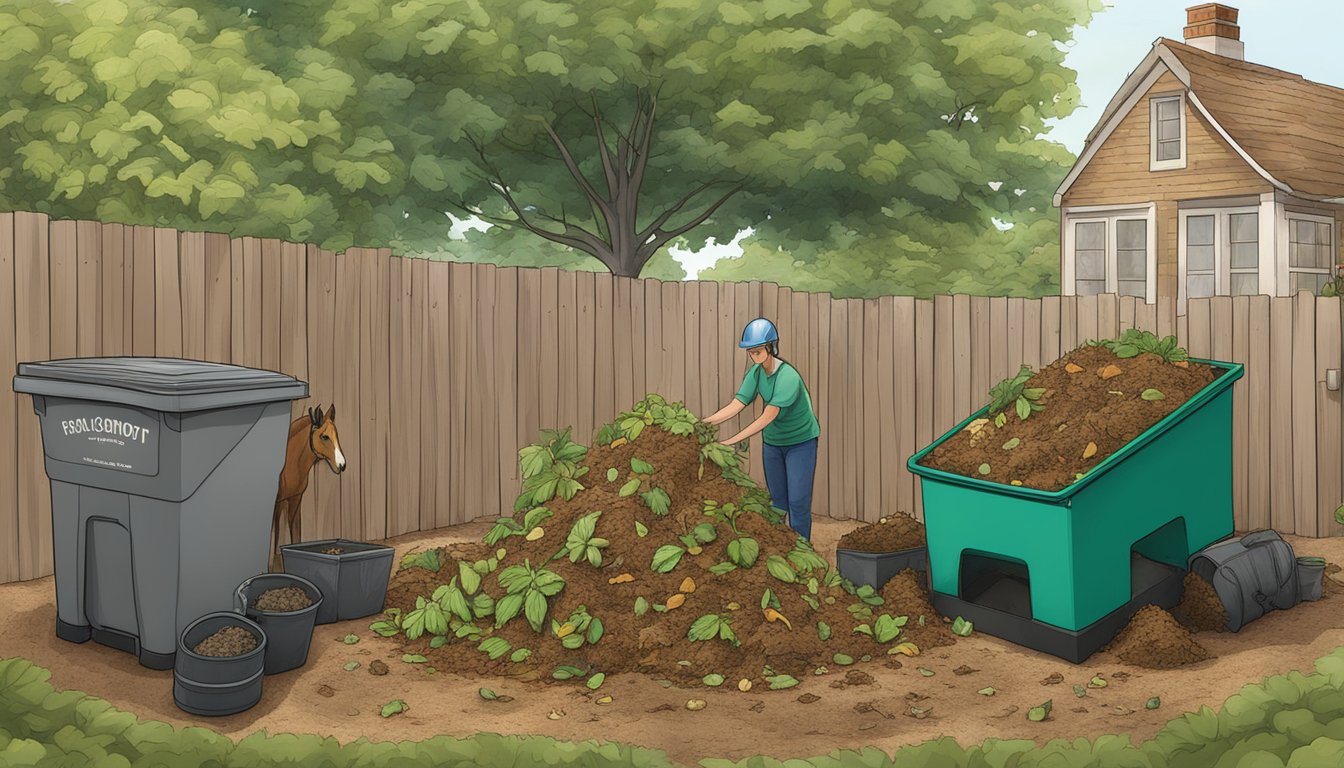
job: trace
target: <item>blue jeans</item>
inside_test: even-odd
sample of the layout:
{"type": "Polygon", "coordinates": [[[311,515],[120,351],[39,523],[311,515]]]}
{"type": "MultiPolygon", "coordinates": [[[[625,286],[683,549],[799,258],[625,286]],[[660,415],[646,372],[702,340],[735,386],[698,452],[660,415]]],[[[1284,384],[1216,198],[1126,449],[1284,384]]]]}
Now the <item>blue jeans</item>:
{"type": "Polygon", "coordinates": [[[762,458],[767,487],[774,507],[788,512],[788,524],[797,534],[810,541],[811,521],[811,505],[817,454],[818,439],[814,438],[805,442],[790,446],[777,446],[763,444],[762,458]]]}

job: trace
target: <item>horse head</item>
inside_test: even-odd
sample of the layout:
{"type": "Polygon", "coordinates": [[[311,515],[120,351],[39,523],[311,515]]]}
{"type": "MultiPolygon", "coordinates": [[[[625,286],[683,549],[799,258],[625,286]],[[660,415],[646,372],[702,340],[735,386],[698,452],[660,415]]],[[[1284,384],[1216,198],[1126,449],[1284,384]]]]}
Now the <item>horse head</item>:
{"type": "Polygon", "coordinates": [[[332,404],[324,414],[319,406],[309,411],[311,426],[310,446],[318,458],[326,462],[331,470],[337,474],[343,473],[347,465],[345,456],[340,446],[335,420],[335,408],[332,404]]]}

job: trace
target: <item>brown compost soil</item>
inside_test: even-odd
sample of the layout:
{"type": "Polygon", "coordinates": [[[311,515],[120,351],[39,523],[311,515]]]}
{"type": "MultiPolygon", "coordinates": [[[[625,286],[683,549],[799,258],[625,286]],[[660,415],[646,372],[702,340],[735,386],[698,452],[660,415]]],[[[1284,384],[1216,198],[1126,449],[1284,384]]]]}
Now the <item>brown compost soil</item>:
{"type": "MultiPolygon", "coordinates": [[[[546,505],[555,515],[540,524],[544,535],[532,542],[517,534],[497,543],[506,552],[497,569],[483,579],[481,589],[497,601],[505,593],[497,580],[504,568],[525,563],[545,567],[564,578],[564,589],[551,598],[540,635],[520,615],[492,634],[507,640],[511,649],[527,648],[532,654],[518,663],[507,653],[492,661],[474,642],[450,638],[440,648],[431,648],[428,635],[403,644],[405,652],[425,655],[434,667],[551,682],[555,667],[568,664],[588,673],[644,672],[677,685],[698,685],[707,674],[723,675],[727,687],[744,678],[767,690],[766,672],[803,678],[823,666],[836,667],[835,655],[883,660],[897,643],[910,640],[921,650],[953,644],[955,638],[933,608],[914,570],[898,574],[879,592],[883,604],[868,606],[841,585],[827,587],[821,568],[809,573],[794,569],[796,582],[786,583],[768,571],[769,557],[786,558],[800,538],[784,524],[774,524],[751,511],[737,517],[737,529],[759,542],[760,553],[754,566],[717,575],[708,569],[729,560],[726,547],[737,536],[727,524],[703,513],[704,501],[735,502],[748,490],[724,478],[717,466],[707,461],[700,477],[699,442],[695,436],[675,436],[654,426],[623,446],[594,445],[580,463],[591,470],[581,480],[585,487],[569,501],[557,497],[546,505]],[[600,568],[564,557],[552,561],[576,520],[595,510],[602,511],[594,535],[608,540],[600,568]],[[685,546],[678,538],[702,523],[712,523],[717,537],[696,554],[685,553],[669,573],[657,573],[650,568],[655,551],[666,545],[685,546]],[[640,489],[662,488],[671,500],[669,514],[660,517],[649,510],[638,494],[621,498],[618,491],[628,478],[633,457],[649,463],[656,470],[640,489]],[[602,622],[604,632],[597,643],[566,650],[553,631],[552,620],[562,624],[580,606],[602,622]],[[740,645],[721,640],[690,641],[687,631],[698,618],[711,613],[728,619],[740,645]],[[883,645],[854,629],[866,625],[870,630],[881,614],[908,618],[897,639],[883,645]],[[761,605],[767,589],[775,595],[785,621],[768,622],[761,605]],[[634,612],[638,597],[657,607],[679,604],[662,612],[652,607],[641,617],[634,612]],[[619,470],[616,482],[607,482],[608,467],[619,470]],[[614,584],[609,581],[624,573],[633,578],[614,584]],[[646,536],[637,535],[636,521],[647,527],[646,536]]],[[[388,590],[386,606],[407,613],[460,571],[458,560],[473,561],[490,558],[497,548],[480,543],[441,548],[438,573],[414,566],[395,573],[388,590]]],[[[493,621],[478,620],[479,628],[493,630],[493,621]]]]}
{"type": "Polygon", "coordinates": [[[960,475],[1047,491],[1060,491],[1181,406],[1219,376],[1216,368],[1198,363],[1172,364],[1149,352],[1123,360],[1106,347],[1080,346],[1032,376],[1025,386],[1045,390],[1038,402],[1044,408],[1022,421],[1010,405],[1003,428],[995,427],[992,413],[985,422],[975,421],[933,450],[921,461],[922,465],[960,475]],[[1140,395],[1150,388],[1163,393],[1163,399],[1145,400],[1140,395]],[[1102,372],[1112,365],[1121,372],[1103,378],[1102,372]],[[1014,438],[1019,441],[1014,447],[1005,448],[1014,438]],[[1070,364],[1082,370],[1069,371],[1070,364]],[[988,464],[988,474],[980,472],[988,464]]]}
{"type": "Polygon", "coordinates": [[[1109,647],[1123,662],[1136,666],[1152,669],[1171,669],[1210,659],[1210,654],[1173,615],[1157,606],[1150,604],[1140,609],[1109,647]]]}
{"type": "Polygon", "coordinates": [[[1226,610],[1212,585],[1194,572],[1187,572],[1184,581],[1184,589],[1182,599],[1172,613],[1184,624],[1195,632],[1214,631],[1224,631],[1228,617],[1226,610]]]}
{"type": "Polygon", "coordinates": [[[335,555],[339,555],[344,553],[344,549],[339,547],[332,547],[332,548],[321,550],[321,554],[335,555]]]}
{"type": "Polygon", "coordinates": [[[255,608],[260,611],[271,612],[290,612],[304,609],[312,605],[312,601],[304,590],[299,587],[284,587],[266,590],[258,598],[255,603],[255,608]]]}
{"type": "Polygon", "coordinates": [[[258,640],[253,633],[243,627],[235,626],[228,626],[217,631],[198,643],[193,650],[197,654],[210,657],[231,657],[243,655],[257,648],[258,640]]]}
{"type": "Polygon", "coordinates": [[[884,553],[921,547],[926,545],[924,526],[905,513],[899,513],[888,516],[877,522],[863,526],[841,537],[838,548],[867,553],[884,553]]]}

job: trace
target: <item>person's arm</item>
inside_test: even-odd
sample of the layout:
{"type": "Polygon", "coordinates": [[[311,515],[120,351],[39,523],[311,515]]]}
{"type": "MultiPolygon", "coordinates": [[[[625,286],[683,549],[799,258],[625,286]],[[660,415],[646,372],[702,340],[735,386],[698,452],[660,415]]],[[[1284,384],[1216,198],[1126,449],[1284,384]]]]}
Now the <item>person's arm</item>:
{"type": "Polygon", "coordinates": [[[769,424],[773,422],[780,412],[779,406],[767,405],[760,416],[739,433],[721,442],[729,446],[750,438],[765,429],[769,424]]]}
{"type": "Polygon", "coordinates": [[[713,414],[703,419],[704,422],[713,425],[717,425],[725,421],[734,417],[745,408],[745,404],[734,397],[729,403],[713,414]]]}

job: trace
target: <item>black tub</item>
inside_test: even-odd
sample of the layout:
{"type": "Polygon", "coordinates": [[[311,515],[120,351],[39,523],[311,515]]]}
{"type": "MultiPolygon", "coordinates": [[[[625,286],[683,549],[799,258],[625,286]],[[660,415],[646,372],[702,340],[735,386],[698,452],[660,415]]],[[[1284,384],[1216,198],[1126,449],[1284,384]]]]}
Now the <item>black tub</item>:
{"type": "Polygon", "coordinates": [[[204,716],[226,716],[244,711],[255,705],[261,698],[267,640],[266,634],[258,624],[234,612],[223,611],[207,614],[189,624],[180,636],[175,654],[173,696],[177,706],[188,713],[204,716]],[[228,626],[239,626],[249,631],[259,640],[256,648],[242,655],[231,657],[210,657],[195,653],[193,649],[205,638],[228,626]]]}
{"type": "Polygon", "coordinates": [[[288,671],[302,666],[306,663],[317,613],[323,601],[322,593],[311,582],[298,576],[282,573],[269,573],[252,577],[241,584],[236,590],[235,601],[238,611],[257,623],[266,634],[268,641],[265,656],[265,674],[270,675],[288,671]],[[259,611],[254,604],[257,598],[267,590],[286,587],[298,587],[304,590],[313,603],[307,607],[296,611],[282,612],[259,611]]]}
{"type": "Polygon", "coordinates": [[[923,576],[922,581],[927,581],[927,547],[919,547],[884,553],[873,553],[844,549],[836,549],[836,564],[841,575],[855,584],[872,586],[875,590],[879,590],[898,573],[908,568],[921,572],[923,576]]]}
{"type": "Polygon", "coordinates": [[[331,539],[283,546],[281,550],[285,572],[306,578],[320,589],[325,598],[317,616],[317,625],[362,618],[383,612],[387,588],[392,568],[394,549],[389,546],[357,542],[343,539],[331,539]],[[322,551],[335,548],[343,550],[340,554],[327,554],[322,551]]]}

